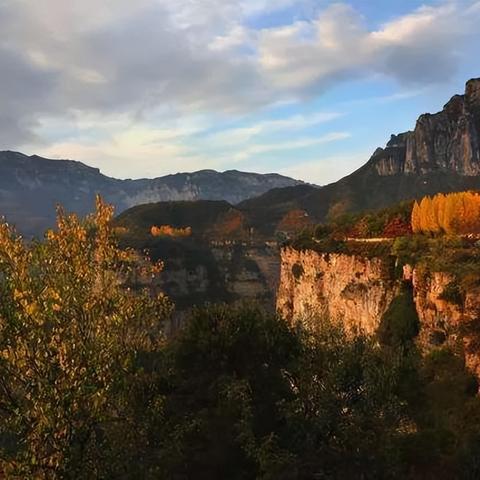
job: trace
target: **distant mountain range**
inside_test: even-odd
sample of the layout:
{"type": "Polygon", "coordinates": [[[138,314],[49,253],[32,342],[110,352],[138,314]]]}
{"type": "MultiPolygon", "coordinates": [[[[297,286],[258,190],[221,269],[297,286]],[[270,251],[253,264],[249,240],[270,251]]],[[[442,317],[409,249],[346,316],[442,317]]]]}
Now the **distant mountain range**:
{"type": "Polygon", "coordinates": [[[40,235],[55,222],[55,206],[61,203],[67,210],[83,215],[92,210],[96,193],[101,194],[106,201],[115,205],[117,213],[139,204],[163,201],[196,200],[222,200],[235,204],[252,197],[260,195],[271,189],[297,185],[301,182],[276,174],[258,174],[241,172],[234,170],[221,173],[213,170],[204,170],[192,173],[180,173],[152,179],[120,180],[103,175],[99,170],[76,161],[66,160],[51,160],[36,156],[28,156],[17,152],[5,151],[0,153],[0,214],[16,226],[24,235],[40,235]]]}

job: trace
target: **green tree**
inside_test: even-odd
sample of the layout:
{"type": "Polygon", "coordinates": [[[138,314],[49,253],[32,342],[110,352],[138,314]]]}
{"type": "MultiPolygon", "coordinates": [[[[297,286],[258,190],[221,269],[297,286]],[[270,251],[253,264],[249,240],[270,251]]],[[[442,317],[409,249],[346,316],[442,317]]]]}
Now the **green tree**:
{"type": "Polygon", "coordinates": [[[293,396],[287,372],[292,369],[300,348],[299,341],[294,331],[282,320],[255,307],[212,306],[207,308],[196,310],[189,319],[185,328],[168,347],[168,356],[171,362],[165,381],[165,423],[157,434],[162,445],[160,449],[160,470],[163,478],[188,478],[205,479],[220,478],[239,479],[262,478],[292,478],[292,456],[278,443],[284,424],[281,406],[293,396]]]}

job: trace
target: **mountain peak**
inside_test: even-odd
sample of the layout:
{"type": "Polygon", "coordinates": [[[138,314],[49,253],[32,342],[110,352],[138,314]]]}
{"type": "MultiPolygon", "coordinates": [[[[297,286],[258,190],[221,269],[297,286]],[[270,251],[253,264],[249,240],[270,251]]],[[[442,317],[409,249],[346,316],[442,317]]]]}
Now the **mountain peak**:
{"type": "Polygon", "coordinates": [[[469,80],[466,84],[465,95],[466,101],[469,105],[473,106],[480,107],[480,78],[475,78],[469,80]]]}
{"type": "Polygon", "coordinates": [[[425,174],[431,172],[442,172],[456,174],[463,176],[475,176],[480,175],[480,78],[467,81],[464,95],[454,95],[445,105],[442,111],[434,114],[423,114],[418,119],[414,131],[407,132],[392,136],[385,149],[377,150],[372,157],[371,162],[379,175],[386,176],[401,174],[425,174]]]}

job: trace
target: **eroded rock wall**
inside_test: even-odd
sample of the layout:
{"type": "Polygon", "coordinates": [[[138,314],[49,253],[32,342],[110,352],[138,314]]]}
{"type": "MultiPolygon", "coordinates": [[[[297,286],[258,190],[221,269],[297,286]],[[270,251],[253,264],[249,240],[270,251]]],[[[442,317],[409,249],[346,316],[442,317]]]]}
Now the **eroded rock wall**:
{"type": "Polygon", "coordinates": [[[463,296],[456,298],[450,298],[446,293],[456,281],[452,274],[441,272],[427,272],[420,268],[415,269],[408,266],[404,268],[404,279],[412,281],[414,300],[421,327],[417,343],[426,351],[441,345],[447,344],[456,349],[461,348],[464,353],[467,366],[480,377],[480,288],[474,286],[463,296]]]}
{"type": "Polygon", "coordinates": [[[400,174],[423,174],[434,171],[453,172],[460,175],[469,176],[476,176],[480,174],[480,79],[473,79],[466,83],[465,95],[456,95],[446,104],[441,112],[434,114],[423,114],[418,120],[414,130],[392,137],[386,148],[377,150],[373,157],[378,174],[384,176],[400,174]]]}
{"type": "Polygon", "coordinates": [[[326,315],[345,324],[347,330],[360,329],[368,334],[374,334],[379,326],[385,313],[393,300],[399,292],[402,280],[412,284],[413,298],[420,325],[420,331],[417,342],[424,352],[443,345],[447,345],[464,353],[467,366],[480,377],[480,287],[473,287],[466,294],[456,298],[449,298],[447,292],[455,280],[451,274],[440,272],[429,272],[422,268],[403,267],[403,275],[395,275],[393,260],[377,258],[370,259],[343,254],[328,254],[310,250],[300,251],[287,247],[281,251],[280,283],[276,302],[278,311],[286,320],[304,322],[308,325],[320,316],[326,315]]]}
{"type": "Polygon", "coordinates": [[[348,328],[359,329],[371,334],[376,331],[383,315],[397,293],[397,283],[394,278],[391,261],[376,258],[369,259],[341,254],[319,253],[311,250],[299,251],[292,248],[284,248],[281,254],[281,263],[280,284],[277,297],[277,308],[280,314],[289,320],[298,319],[308,321],[313,317],[325,314],[331,318],[343,321],[348,328]]]}

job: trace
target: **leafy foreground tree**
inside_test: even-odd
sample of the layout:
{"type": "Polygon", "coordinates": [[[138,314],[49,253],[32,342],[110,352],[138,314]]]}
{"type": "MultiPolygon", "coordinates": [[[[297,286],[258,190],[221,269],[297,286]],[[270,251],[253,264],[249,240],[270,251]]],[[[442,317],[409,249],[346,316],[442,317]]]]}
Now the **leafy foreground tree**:
{"type": "Polygon", "coordinates": [[[171,365],[168,380],[165,384],[165,422],[157,436],[163,443],[162,478],[181,479],[193,478],[198,479],[227,478],[231,479],[396,478],[398,456],[395,447],[406,426],[404,409],[405,404],[396,393],[399,383],[401,357],[386,358],[374,342],[364,337],[348,338],[343,331],[327,322],[315,333],[298,332],[280,319],[250,307],[235,309],[227,307],[213,307],[195,312],[186,328],[168,347],[171,365]]]}
{"type": "MultiPolygon", "coordinates": [[[[147,449],[148,439],[144,434],[143,426],[149,415],[154,417],[161,409],[159,400],[152,389],[152,373],[146,373],[141,363],[143,357],[162,348],[161,322],[169,315],[170,305],[164,297],[153,298],[146,292],[131,292],[122,287],[122,281],[132,270],[134,262],[133,253],[117,249],[111,230],[112,209],[97,198],[97,211],[83,222],[76,217],[59,211],[57,230],[48,232],[43,242],[27,244],[4,222],[0,228],[0,473],[10,478],[122,478],[133,468],[132,460],[138,461],[147,449]]],[[[158,273],[157,265],[152,267],[152,274],[158,273]]]]}

